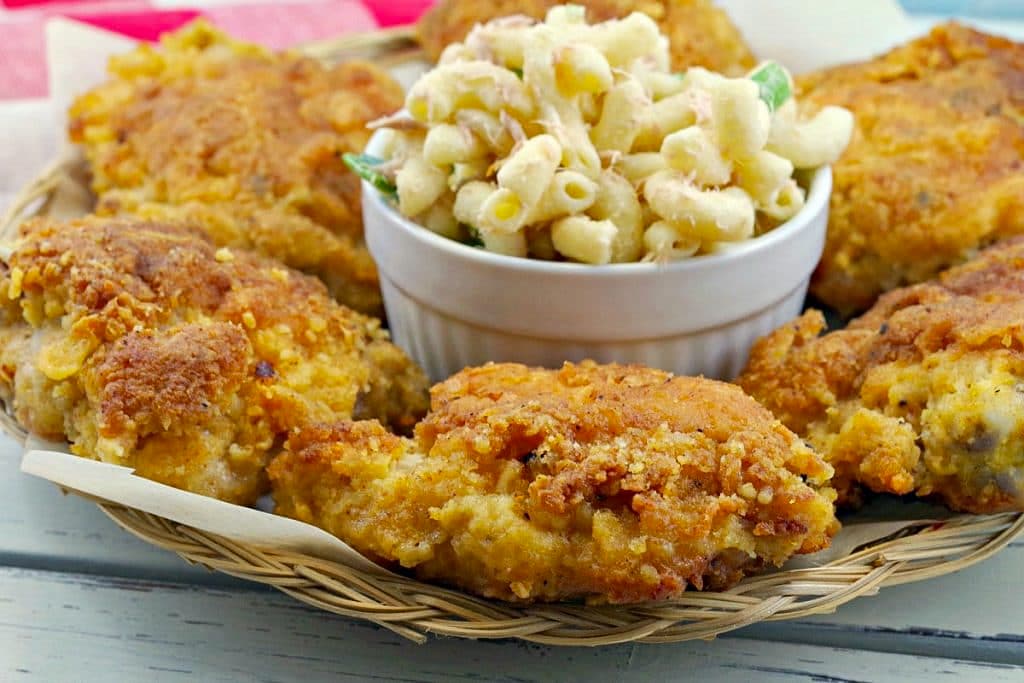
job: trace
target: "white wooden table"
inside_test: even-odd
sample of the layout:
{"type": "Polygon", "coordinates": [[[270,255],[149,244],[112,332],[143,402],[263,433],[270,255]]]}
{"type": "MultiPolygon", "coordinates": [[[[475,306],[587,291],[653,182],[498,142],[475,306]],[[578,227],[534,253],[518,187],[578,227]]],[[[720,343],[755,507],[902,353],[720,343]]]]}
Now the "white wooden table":
{"type": "Polygon", "coordinates": [[[93,505],[19,472],[20,448],[6,437],[0,438],[0,681],[194,681],[483,680],[538,681],[544,680],[885,681],[1024,681],[1024,539],[990,560],[953,576],[891,589],[845,606],[838,613],[799,621],[759,625],[707,642],[660,645],[627,645],[597,649],[544,647],[511,642],[473,642],[433,637],[426,645],[414,645],[381,628],[318,612],[269,589],[191,567],[171,553],[154,548],[121,531],[93,505]]]}

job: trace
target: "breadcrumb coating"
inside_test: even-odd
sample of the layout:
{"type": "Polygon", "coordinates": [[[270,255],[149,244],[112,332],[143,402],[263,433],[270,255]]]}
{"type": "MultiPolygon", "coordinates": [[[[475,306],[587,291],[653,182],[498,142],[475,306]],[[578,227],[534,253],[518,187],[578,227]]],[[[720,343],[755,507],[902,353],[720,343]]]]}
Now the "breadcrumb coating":
{"type": "Polygon", "coordinates": [[[402,107],[403,90],[384,70],[365,62],[348,62],[329,67],[293,53],[275,54],[257,46],[233,40],[201,20],[164,37],[158,49],[147,44],[110,60],[110,80],[76,99],[69,112],[70,138],[81,145],[92,170],[92,186],[98,198],[97,214],[199,224],[218,245],[253,249],[322,279],[336,299],[361,312],[378,315],[382,312],[376,269],[363,241],[359,181],[342,163],[343,152],[361,152],[370,138],[365,123],[402,107]]]}
{"type": "Polygon", "coordinates": [[[833,166],[834,180],[825,253],[812,281],[811,293],[846,315],[865,310],[881,292],[933,278],[942,270],[965,260],[996,240],[1024,232],[1024,45],[951,23],[936,27],[930,34],[869,62],[824,70],[797,79],[798,95],[807,106],[831,104],[846,107],[856,115],[854,136],[843,157],[833,166]]]}
{"type": "Polygon", "coordinates": [[[988,249],[970,262],[942,273],[937,280],[886,293],[866,315],[842,329],[820,336],[825,326],[823,315],[815,310],[757,342],[739,384],[812,445],[836,470],[833,482],[844,503],[858,503],[862,485],[874,491],[935,497],[953,509],[977,513],[1024,510],[1024,238],[1015,238],[988,249]]]}
{"type": "Polygon", "coordinates": [[[672,598],[688,588],[724,589],[765,565],[779,565],[795,553],[809,553],[827,547],[837,527],[828,480],[832,469],[764,409],[734,386],[700,378],[677,377],[651,368],[584,363],[553,371],[513,364],[492,364],[462,371],[432,389],[432,410],[409,439],[388,434],[376,422],[344,422],[307,428],[292,436],[269,470],[278,513],[321,526],[375,560],[413,569],[417,576],[450,584],[483,596],[510,601],[582,600],[621,603],[672,598]]]}
{"type": "MultiPolygon", "coordinates": [[[[588,24],[626,17],[634,11],[644,12],[657,22],[663,34],[669,38],[672,68],[678,71],[695,65],[730,75],[739,75],[756,65],[756,61],[738,30],[724,11],[718,8],[709,0],[578,0],[573,3],[586,7],[588,24]]],[[[541,21],[550,8],[561,3],[554,0],[500,0],[484,3],[473,0],[440,0],[420,20],[417,27],[418,39],[429,57],[436,62],[447,45],[463,40],[474,25],[501,17],[519,14],[541,21]]]]}
{"type": "Polygon", "coordinates": [[[264,467],[292,429],[309,423],[342,418],[378,418],[397,430],[409,430],[427,408],[426,379],[374,320],[353,312],[331,300],[321,282],[246,251],[217,247],[196,230],[176,225],[93,217],[64,223],[39,218],[22,226],[19,240],[6,260],[0,285],[0,396],[22,424],[44,438],[70,441],[72,451],[80,455],[134,468],[138,474],[173,486],[247,505],[267,490],[264,467]]]}

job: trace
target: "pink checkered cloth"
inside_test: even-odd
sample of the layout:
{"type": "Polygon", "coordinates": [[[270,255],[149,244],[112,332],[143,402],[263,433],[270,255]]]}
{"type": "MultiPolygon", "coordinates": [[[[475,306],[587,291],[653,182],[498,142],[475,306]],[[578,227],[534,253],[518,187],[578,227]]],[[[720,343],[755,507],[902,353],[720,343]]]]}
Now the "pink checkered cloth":
{"type": "Polygon", "coordinates": [[[154,40],[163,32],[174,29],[201,14],[234,36],[280,49],[301,42],[412,22],[429,6],[431,0],[290,0],[283,2],[268,0],[252,0],[204,5],[203,0],[194,0],[190,6],[178,0],[108,0],[104,1],[30,0],[0,0],[0,99],[20,99],[44,97],[47,93],[44,30],[46,19],[57,16],[69,17],[140,40],[154,40]]]}

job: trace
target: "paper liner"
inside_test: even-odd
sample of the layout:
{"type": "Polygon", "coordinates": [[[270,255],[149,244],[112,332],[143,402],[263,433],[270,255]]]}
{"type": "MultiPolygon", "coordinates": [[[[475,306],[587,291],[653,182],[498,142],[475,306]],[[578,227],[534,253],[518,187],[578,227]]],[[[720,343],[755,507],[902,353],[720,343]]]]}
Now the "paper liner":
{"type": "Polygon", "coordinates": [[[913,36],[914,27],[899,4],[892,0],[859,0],[855,2],[831,2],[807,0],[717,0],[717,4],[727,11],[756,56],[761,59],[774,59],[796,74],[849,62],[863,60],[886,51],[913,36]]]}
{"type": "Polygon", "coordinates": [[[306,523],[181,490],[134,475],[131,468],[90,460],[56,449],[56,445],[29,439],[21,465],[21,471],[50,481],[64,488],[142,511],[253,546],[292,551],[335,562],[369,573],[384,575],[388,572],[327,532],[306,523]]]}

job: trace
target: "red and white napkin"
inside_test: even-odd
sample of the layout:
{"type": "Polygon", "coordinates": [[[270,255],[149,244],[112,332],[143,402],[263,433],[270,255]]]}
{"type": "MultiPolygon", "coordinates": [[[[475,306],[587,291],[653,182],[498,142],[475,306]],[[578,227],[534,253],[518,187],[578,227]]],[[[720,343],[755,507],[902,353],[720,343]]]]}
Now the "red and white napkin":
{"type": "Polygon", "coordinates": [[[297,43],[414,21],[429,4],[430,0],[131,0],[82,1],[52,0],[0,0],[0,100],[44,97],[48,92],[45,57],[45,23],[55,17],[66,17],[138,40],[156,40],[161,33],[172,30],[199,16],[204,16],[234,36],[276,48],[283,48],[297,43]]]}

